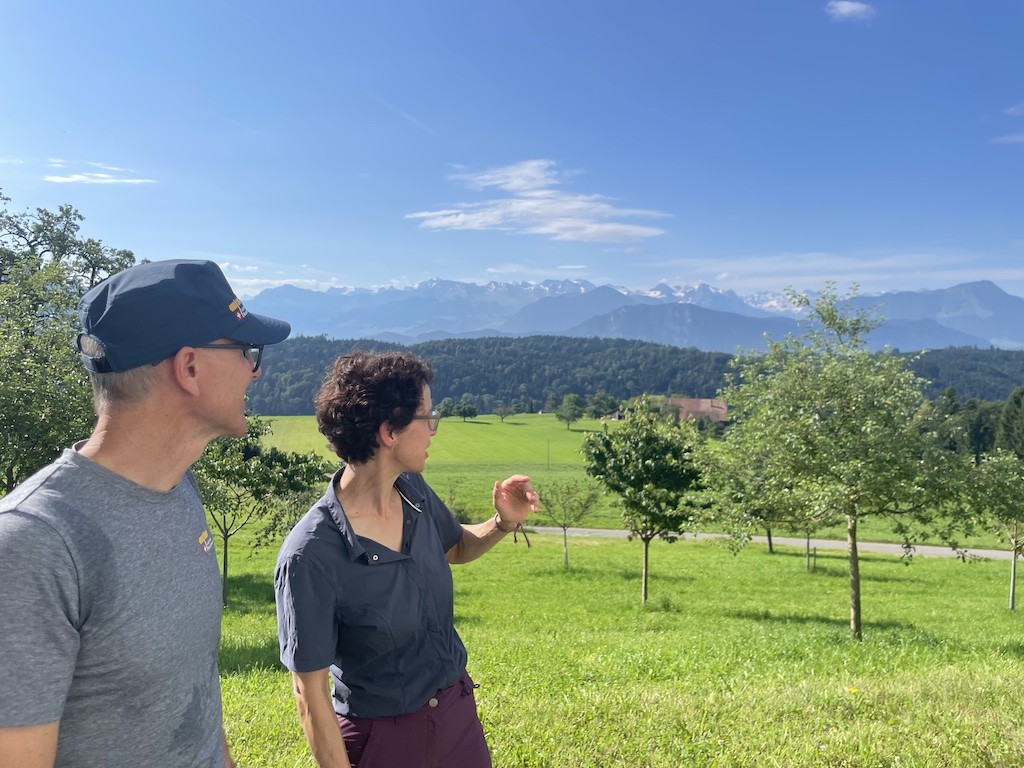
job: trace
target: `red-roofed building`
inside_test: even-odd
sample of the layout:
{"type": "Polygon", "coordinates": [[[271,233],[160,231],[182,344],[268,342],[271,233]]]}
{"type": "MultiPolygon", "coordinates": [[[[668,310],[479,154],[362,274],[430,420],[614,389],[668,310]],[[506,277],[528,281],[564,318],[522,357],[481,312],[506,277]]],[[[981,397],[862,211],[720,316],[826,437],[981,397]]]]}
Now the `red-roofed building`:
{"type": "Polygon", "coordinates": [[[727,403],[722,400],[707,398],[666,398],[666,404],[677,407],[679,420],[692,419],[698,420],[703,419],[718,423],[723,423],[729,420],[727,403]]]}

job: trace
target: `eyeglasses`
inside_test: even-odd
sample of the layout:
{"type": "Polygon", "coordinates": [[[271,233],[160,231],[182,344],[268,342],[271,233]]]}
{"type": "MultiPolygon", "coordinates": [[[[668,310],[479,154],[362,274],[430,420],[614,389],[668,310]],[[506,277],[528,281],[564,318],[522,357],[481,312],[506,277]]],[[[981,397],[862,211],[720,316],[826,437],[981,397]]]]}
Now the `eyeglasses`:
{"type": "Polygon", "coordinates": [[[437,431],[441,417],[441,415],[437,409],[433,409],[429,414],[423,415],[415,415],[411,418],[415,420],[426,420],[428,427],[431,431],[437,431]]]}
{"type": "Polygon", "coordinates": [[[256,345],[238,342],[228,342],[203,345],[197,345],[196,348],[241,350],[243,355],[252,363],[252,372],[254,373],[259,369],[264,349],[264,345],[256,345]]]}

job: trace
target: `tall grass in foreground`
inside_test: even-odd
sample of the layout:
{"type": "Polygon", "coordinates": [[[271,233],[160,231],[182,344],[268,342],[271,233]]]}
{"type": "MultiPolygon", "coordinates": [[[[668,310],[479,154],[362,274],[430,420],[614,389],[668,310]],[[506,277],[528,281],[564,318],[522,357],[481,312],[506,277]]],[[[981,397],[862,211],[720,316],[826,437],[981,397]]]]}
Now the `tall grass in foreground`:
{"type": "MultiPolygon", "coordinates": [[[[469,670],[479,684],[478,702],[497,768],[678,768],[682,766],[916,766],[1024,766],[1024,721],[1019,703],[1023,617],[1004,609],[1006,563],[917,557],[908,565],[891,556],[863,556],[864,642],[850,641],[847,623],[848,582],[843,553],[819,554],[816,573],[805,573],[802,552],[787,549],[773,556],[756,546],[735,557],[711,541],[652,544],[651,603],[639,606],[640,544],[617,540],[575,539],[570,542],[571,572],[562,571],[560,537],[537,535],[532,550],[506,541],[478,562],[455,568],[457,626],[469,650],[469,670]]],[[[253,557],[236,557],[232,605],[226,613],[221,657],[227,734],[241,765],[264,766],[312,766],[294,710],[287,675],[277,663],[271,574],[275,552],[267,550],[253,557]]]]}

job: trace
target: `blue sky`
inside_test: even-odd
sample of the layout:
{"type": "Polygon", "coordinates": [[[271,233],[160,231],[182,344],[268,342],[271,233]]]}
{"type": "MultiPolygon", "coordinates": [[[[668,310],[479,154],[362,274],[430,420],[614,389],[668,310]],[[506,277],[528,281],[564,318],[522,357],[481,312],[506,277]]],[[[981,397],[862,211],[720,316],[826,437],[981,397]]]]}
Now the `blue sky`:
{"type": "Polygon", "coordinates": [[[1013,294],[1024,295],[1024,7],[1020,0],[698,2],[569,0],[397,0],[393,2],[185,0],[169,3],[0,0],[0,186],[16,210],[72,204],[86,217],[82,233],[150,259],[211,258],[220,263],[243,296],[285,281],[306,287],[403,285],[434,277],[477,282],[580,278],[634,288],[705,282],[740,293],[858,283],[862,292],[943,287],[988,278],[1013,294]]]}

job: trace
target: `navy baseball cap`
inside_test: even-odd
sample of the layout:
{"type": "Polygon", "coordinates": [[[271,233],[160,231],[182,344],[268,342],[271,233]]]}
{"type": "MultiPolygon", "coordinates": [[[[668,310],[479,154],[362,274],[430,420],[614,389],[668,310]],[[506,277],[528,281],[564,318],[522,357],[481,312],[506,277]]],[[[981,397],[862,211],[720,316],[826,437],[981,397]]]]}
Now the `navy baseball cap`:
{"type": "Polygon", "coordinates": [[[90,289],[81,299],[78,308],[82,331],[78,337],[90,336],[103,347],[103,357],[81,356],[85,368],[96,373],[118,372],[162,361],[186,346],[200,346],[224,337],[252,345],[274,344],[286,339],[292,329],[287,322],[248,312],[230,286],[218,265],[212,261],[190,260],[170,260],[139,264],[112,276],[90,289]]]}

